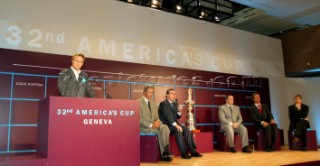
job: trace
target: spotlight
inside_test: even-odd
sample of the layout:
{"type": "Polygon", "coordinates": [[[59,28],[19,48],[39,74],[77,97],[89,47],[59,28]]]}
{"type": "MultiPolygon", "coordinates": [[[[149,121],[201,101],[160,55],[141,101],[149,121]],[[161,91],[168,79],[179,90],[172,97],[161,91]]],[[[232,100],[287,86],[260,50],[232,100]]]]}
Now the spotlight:
{"type": "Polygon", "coordinates": [[[152,0],[151,5],[152,8],[161,8],[162,2],[162,0],[152,0]]]}
{"type": "Polygon", "coordinates": [[[215,16],[215,21],[220,21],[220,18],[217,16],[215,16]]]}
{"type": "Polygon", "coordinates": [[[176,12],[181,13],[182,13],[182,7],[180,5],[176,5],[176,12]]]}
{"type": "Polygon", "coordinates": [[[133,3],[133,0],[127,0],[128,3],[133,3]]]}
{"type": "Polygon", "coordinates": [[[199,15],[199,18],[204,18],[208,16],[208,14],[206,12],[202,11],[201,11],[199,15]]]}

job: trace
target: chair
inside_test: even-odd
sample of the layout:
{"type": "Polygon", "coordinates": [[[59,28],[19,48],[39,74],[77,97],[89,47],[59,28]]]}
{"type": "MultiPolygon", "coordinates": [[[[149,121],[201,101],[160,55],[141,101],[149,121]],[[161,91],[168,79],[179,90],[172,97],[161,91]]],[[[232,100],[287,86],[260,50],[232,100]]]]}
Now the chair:
{"type": "MultiPolygon", "coordinates": [[[[257,131],[255,142],[254,141],[255,150],[260,151],[265,151],[266,149],[265,144],[266,146],[264,132],[263,130],[258,130],[260,131],[257,131]]],[[[276,142],[275,140],[274,146],[274,150],[276,151],[280,151],[281,149],[281,132],[277,131],[276,142]]]]}
{"type": "MultiPolygon", "coordinates": [[[[218,150],[221,151],[229,151],[230,148],[229,145],[226,133],[225,131],[220,131],[219,130],[217,139],[218,145],[218,150]]],[[[236,133],[234,133],[234,147],[236,151],[242,151],[242,139],[240,135],[236,133]]]]}
{"type": "MultiPolygon", "coordinates": [[[[201,132],[199,133],[193,133],[193,135],[195,142],[197,146],[197,152],[201,153],[212,152],[213,150],[213,136],[212,132],[201,132]]],[[[179,148],[174,135],[170,135],[169,138],[170,147],[170,151],[176,156],[181,156],[179,148]]],[[[189,152],[190,154],[190,151],[189,152]]]]}
{"type": "MultiPolygon", "coordinates": [[[[316,131],[311,129],[308,129],[307,132],[307,136],[306,134],[307,140],[306,150],[315,150],[315,151],[317,150],[317,146],[316,131]]],[[[292,141],[294,137],[294,134],[295,130],[291,131],[289,129],[288,133],[289,147],[290,150],[300,150],[302,146],[300,139],[298,142],[294,142],[292,141]]]]}
{"type": "Polygon", "coordinates": [[[140,133],[140,162],[158,162],[160,159],[160,152],[159,148],[157,135],[153,133],[140,133]]]}

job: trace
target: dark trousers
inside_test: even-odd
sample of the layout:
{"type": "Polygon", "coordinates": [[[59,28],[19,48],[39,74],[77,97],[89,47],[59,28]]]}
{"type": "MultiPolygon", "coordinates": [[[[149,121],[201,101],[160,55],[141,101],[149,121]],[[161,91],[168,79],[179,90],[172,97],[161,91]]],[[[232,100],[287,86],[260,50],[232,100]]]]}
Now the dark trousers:
{"type": "Polygon", "coordinates": [[[170,130],[171,134],[174,134],[180,151],[181,155],[183,155],[187,153],[187,147],[188,146],[192,154],[193,153],[194,153],[196,148],[196,144],[195,144],[192,131],[188,131],[190,130],[186,127],[185,126],[181,126],[183,130],[183,132],[179,132],[175,127],[170,127],[170,130]],[[187,146],[185,145],[187,144],[187,146]]]}
{"type": "Polygon", "coordinates": [[[277,135],[277,124],[272,124],[274,125],[269,124],[268,126],[264,128],[263,127],[259,127],[261,128],[259,129],[264,131],[265,141],[266,145],[269,146],[273,145],[275,143],[277,135]]]}
{"type": "Polygon", "coordinates": [[[295,137],[297,137],[301,139],[302,146],[304,146],[305,147],[307,143],[306,135],[307,133],[307,128],[311,128],[310,127],[309,121],[301,119],[296,125],[295,137]]]}

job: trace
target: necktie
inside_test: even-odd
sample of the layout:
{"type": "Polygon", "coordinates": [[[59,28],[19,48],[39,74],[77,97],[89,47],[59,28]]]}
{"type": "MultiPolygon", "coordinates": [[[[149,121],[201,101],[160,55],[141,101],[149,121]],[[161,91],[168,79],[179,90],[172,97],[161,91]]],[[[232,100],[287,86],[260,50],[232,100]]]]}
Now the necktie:
{"type": "Polygon", "coordinates": [[[232,107],[230,105],[229,109],[230,107],[232,121],[234,122],[232,113],[233,113],[232,107]]]}
{"type": "Polygon", "coordinates": [[[258,104],[258,108],[261,115],[262,113],[262,108],[260,104],[258,104]]]}
{"type": "Polygon", "coordinates": [[[151,110],[150,101],[148,99],[148,107],[151,112],[151,110]]]}
{"type": "Polygon", "coordinates": [[[170,103],[171,108],[175,108],[173,106],[173,103],[170,103]]]}

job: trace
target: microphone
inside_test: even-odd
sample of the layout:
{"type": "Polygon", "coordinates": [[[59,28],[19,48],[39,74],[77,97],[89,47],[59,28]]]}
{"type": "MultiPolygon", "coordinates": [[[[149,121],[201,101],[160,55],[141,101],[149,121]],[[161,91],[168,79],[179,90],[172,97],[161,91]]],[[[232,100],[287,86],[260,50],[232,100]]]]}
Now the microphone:
{"type": "Polygon", "coordinates": [[[180,113],[182,110],[182,106],[180,104],[179,106],[178,99],[175,99],[175,101],[177,104],[177,108],[180,113]]]}
{"type": "Polygon", "coordinates": [[[107,100],[108,99],[112,99],[112,96],[106,91],[109,89],[102,87],[104,86],[102,86],[100,81],[98,81],[99,78],[95,79],[92,80],[96,83],[97,83],[100,88],[105,92],[107,100]]]}

